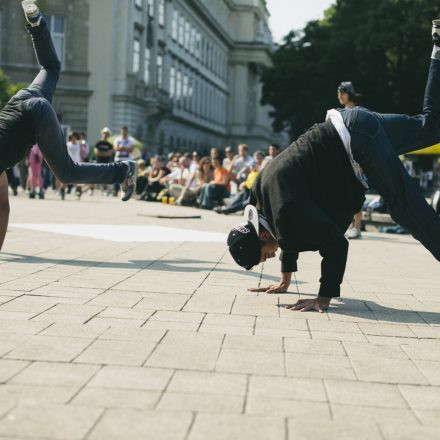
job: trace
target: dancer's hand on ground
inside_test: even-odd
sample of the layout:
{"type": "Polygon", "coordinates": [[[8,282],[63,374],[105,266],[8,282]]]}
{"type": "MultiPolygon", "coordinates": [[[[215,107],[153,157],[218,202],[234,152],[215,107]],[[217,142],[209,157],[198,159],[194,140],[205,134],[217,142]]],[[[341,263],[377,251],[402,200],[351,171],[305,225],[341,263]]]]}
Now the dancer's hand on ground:
{"type": "Polygon", "coordinates": [[[320,313],[324,313],[329,307],[330,302],[332,298],[323,297],[319,297],[312,299],[303,299],[299,300],[296,304],[286,307],[289,309],[295,311],[299,311],[303,312],[310,311],[316,311],[320,313]]]}
{"type": "Polygon", "coordinates": [[[265,287],[253,288],[249,288],[248,291],[255,292],[265,292],[269,294],[274,293],[285,293],[287,292],[290,285],[292,273],[282,273],[280,282],[277,284],[270,285],[265,287]]]}

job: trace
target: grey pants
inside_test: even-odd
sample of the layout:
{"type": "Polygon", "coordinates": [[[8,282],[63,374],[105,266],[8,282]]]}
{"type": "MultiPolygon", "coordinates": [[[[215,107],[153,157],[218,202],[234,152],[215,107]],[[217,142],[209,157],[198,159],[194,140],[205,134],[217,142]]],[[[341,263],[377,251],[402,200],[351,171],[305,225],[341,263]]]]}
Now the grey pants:
{"type": "Polygon", "coordinates": [[[384,114],[375,113],[361,107],[357,107],[342,111],[344,122],[350,132],[352,139],[351,145],[354,157],[362,168],[370,183],[386,201],[390,208],[390,214],[395,221],[406,229],[430,251],[436,259],[440,261],[440,217],[427,203],[420,190],[402,164],[398,156],[422,148],[427,147],[440,142],[440,61],[432,59],[425,93],[423,113],[415,116],[384,114]]]}

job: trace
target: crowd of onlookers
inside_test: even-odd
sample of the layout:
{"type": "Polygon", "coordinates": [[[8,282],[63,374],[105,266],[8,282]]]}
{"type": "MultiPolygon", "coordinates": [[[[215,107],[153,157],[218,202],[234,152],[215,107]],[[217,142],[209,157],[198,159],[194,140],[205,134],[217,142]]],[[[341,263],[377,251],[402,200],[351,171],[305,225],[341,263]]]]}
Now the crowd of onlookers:
{"type": "Polygon", "coordinates": [[[223,154],[216,148],[212,148],[209,155],[202,157],[199,152],[170,152],[167,157],[155,156],[149,159],[149,163],[143,159],[138,160],[139,169],[137,191],[137,198],[141,200],[158,201],[166,200],[178,205],[196,206],[202,209],[214,209],[220,213],[228,214],[244,209],[249,197],[249,191],[255,179],[267,163],[279,154],[280,148],[276,145],[270,145],[267,154],[262,151],[257,151],[251,156],[247,145],[240,144],[236,153],[231,146],[226,147],[223,154]],[[229,204],[223,203],[227,197],[231,199],[229,204]]]}
{"type": "MultiPolygon", "coordinates": [[[[203,155],[200,151],[186,152],[170,152],[166,156],[160,155],[149,156],[141,151],[134,138],[130,136],[127,127],[122,127],[118,136],[112,136],[111,130],[106,127],[101,131],[99,141],[94,145],[90,146],[84,133],[73,132],[68,136],[67,149],[72,160],[79,163],[87,162],[106,163],[131,159],[137,160],[138,168],[137,191],[135,198],[146,201],[168,202],[177,205],[194,206],[204,209],[214,209],[219,213],[229,214],[243,209],[247,203],[250,189],[257,176],[267,163],[279,154],[280,148],[275,144],[269,146],[267,151],[257,151],[251,154],[246,144],[239,145],[236,152],[230,145],[223,150],[212,148],[203,155]]],[[[44,160],[38,145],[33,145],[27,158],[8,171],[8,181],[15,195],[21,186],[29,197],[44,199],[46,189],[51,188],[63,199],[69,194],[73,194],[79,199],[85,190],[92,195],[96,189],[108,195],[117,196],[120,190],[119,185],[101,185],[97,187],[93,185],[64,185],[56,179],[44,160]]]]}

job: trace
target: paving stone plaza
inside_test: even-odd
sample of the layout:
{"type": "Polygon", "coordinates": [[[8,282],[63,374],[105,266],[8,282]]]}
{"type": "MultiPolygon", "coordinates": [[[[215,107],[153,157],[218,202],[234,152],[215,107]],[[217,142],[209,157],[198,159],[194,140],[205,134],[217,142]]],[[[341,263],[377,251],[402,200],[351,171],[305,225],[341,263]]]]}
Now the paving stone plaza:
{"type": "Polygon", "coordinates": [[[126,204],[97,195],[74,201],[12,199],[10,228],[0,259],[0,439],[181,440],[351,440],[438,439],[440,430],[440,275],[438,262],[411,237],[369,233],[350,245],[349,260],[341,298],[326,314],[291,312],[285,306],[317,293],[321,257],[315,252],[300,255],[299,270],[288,294],[267,295],[247,292],[247,288],[278,281],[280,264],[276,259],[248,274],[235,265],[226,250],[223,235],[240,217],[219,216],[215,213],[133,201],[126,204]],[[159,219],[155,216],[202,214],[203,219],[159,219]],[[95,225],[107,225],[98,239],[95,225]]]}

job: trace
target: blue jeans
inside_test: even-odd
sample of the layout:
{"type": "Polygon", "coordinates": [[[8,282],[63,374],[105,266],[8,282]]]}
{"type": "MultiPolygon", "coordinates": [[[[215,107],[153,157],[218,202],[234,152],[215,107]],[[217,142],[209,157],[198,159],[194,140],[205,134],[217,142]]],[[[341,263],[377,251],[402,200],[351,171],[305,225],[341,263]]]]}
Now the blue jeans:
{"type": "Polygon", "coordinates": [[[419,188],[405,169],[398,156],[413,151],[436,144],[440,141],[440,60],[431,60],[430,70],[425,93],[423,111],[421,115],[413,116],[375,113],[361,107],[355,107],[341,111],[345,123],[351,135],[351,146],[354,158],[362,168],[370,183],[379,193],[389,205],[391,216],[395,221],[406,229],[430,251],[436,259],[440,261],[440,218],[428,204],[422,194],[419,188]]]}
{"type": "Polygon", "coordinates": [[[36,56],[42,68],[30,86],[18,92],[13,99],[23,101],[26,109],[31,113],[35,128],[35,141],[38,145],[46,161],[53,172],[63,183],[97,183],[106,184],[123,182],[128,169],[122,164],[80,164],[73,162],[67,151],[64,136],[55,111],[51,104],[60,73],[61,66],[56,53],[51,36],[43,18],[39,26],[33,27],[28,26],[28,30],[31,36],[36,56]]]}
{"type": "Polygon", "coordinates": [[[212,184],[208,184],[203,187],[201,191],[201,199],[200,206],[205,209],[213,209],[215,202],[221,202],[226,195],[227,191],[225,185],[212,184]]]}

